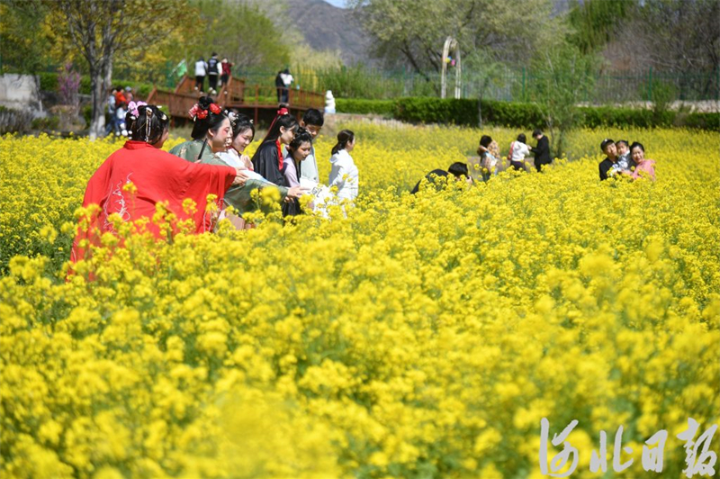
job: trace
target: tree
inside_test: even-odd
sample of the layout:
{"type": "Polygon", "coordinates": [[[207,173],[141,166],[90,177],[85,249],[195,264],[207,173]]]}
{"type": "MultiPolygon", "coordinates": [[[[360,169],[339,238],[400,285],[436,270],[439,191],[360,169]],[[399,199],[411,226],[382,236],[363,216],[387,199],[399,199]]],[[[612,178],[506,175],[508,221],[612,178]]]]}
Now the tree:
{"type": "Polygon", "coordinates": [[[110,86],[114,56],[119,52],[141,47],[151,48],[182,22],[189,12],[186,3],[172,0],[63,0],[51,1],[35,0],[40,4],[48,8],[49,14],[64,19],[64,27],[57,35],[67,35],[75,48],[81,53],[87,64],[91,81],[92,112],[90,130],[90,137],[95,138],[104,132],[104,99],[110,86]]]}
{"type": "Polygon", "coordinates": [[[572,0],[571,7],[568,16],[568,20],[573,30],[568,37],[571,43],[577,46],[583,54],[587,54],[599,51],[609,42],[615,38],[622,29],[621,25],[624,25],[635,5],[634,0],[579,0],[572,0]]]}
{"type": "Polygon", "coordinates": [[[545,117],[550,136],[552,148],[556,157],[560,157],[565,153],[566,133],[577,125],[582,117],[580,112],[577,108],[577,104],[585,99],[594,86],[594,82],[598,60],[595,56],[584,54],[574,46],[567,44],[561,47],[544,52],[541,59],[536,60],[532,73],[537,77],[538,81],[534,83],[534,90],[531,94],[539,105],[545,117]]]}
{"type": "Polygon", "coordinates": [[[193,60],[199,57],[207,58],[212,51],[222,52],[221,56],[227,56],[233,63],[247,67],[265,66],[272,69],[288,64],[290,59],[290,48],[283,40],[283,30],[277,27],[273,22],[256,4],[224,0],[220,2],[193,1],[199,12],[199,16],[207,26],[204,32],[190,41],[188,45],[188,53],[193,60]]]}
{"type": "Polygon", "coordinates": [[[398,61],[408,65],[428,81],[432,79],[431,74],[441,71],[443,42],[450,33],[458,40],[462,51],[468,56],[482,50],[489,59],[511,63],[523,63],[529,61],[551,37],[564,34],[561,18],[551,16],[552,1],[548,0],[439,0],[424,2],[411,2],[403,0],[351,0],[350,3],[359,16],[365,29],[372,38],[374,54],[389,63],[397,65],[398,61]]]}
{"type": "Polygon", "coordinates": [[[49,43],[47,37],[42,34],[42,25],[47,11],[42,4],[35,4],[19,0],[0,0],[0,49],[0,63],[5,70],[35,73],[42,70],[48,61],[47,54],[49,43]]]}

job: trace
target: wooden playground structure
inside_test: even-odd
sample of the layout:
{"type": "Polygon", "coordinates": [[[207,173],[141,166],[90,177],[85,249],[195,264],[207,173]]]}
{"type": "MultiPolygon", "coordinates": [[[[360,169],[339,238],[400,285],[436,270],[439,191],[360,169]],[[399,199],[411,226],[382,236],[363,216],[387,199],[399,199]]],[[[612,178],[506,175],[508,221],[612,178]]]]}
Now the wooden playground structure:
{"type": "MultiPolygon", "coordinates": [[[[239,110],[252,111],[255,124],[258,124],[260,113],[264,110],[278,110],[280,91],[287,94],[287,107],[291,114],[298,116],[303,112],[311,108],[323,110],[325,103],[324,94],[300,89],[279,89],[275,87],[256,85],[247,86],[243,79],[236,78],[231,76],[226,85],[219,89],[217,95],[213,96],[217,104],[225,108],[239,110]]],[[[147,103],[164,106],[170,114],[174,124],[178,120],[189,120],[188,112],[202,94],[195,89],[195,79],[185,75],[178,84],[174,91],[167,91],[154,87],[147,99],[147,103]]]]}

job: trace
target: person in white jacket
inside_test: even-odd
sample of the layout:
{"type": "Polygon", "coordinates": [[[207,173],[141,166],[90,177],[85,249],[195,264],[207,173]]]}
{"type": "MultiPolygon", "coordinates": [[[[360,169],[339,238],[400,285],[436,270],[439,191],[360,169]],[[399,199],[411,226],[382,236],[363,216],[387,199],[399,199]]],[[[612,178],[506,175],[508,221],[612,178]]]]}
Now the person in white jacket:
{"type": "Polygon", "coordinates": [[[208,66],[202,57],[195,63],[195,68],[196,84],[194,89],[197,91],[203,92],[204,88],[204,84],[205,78],[207,74],[208,66]]]}
{"type": "Polygon", "coordinates": [[[509,149],[508,158],[514,170],[526,171],[527,169],[525,162],[525,158],[530,152],[530,148],[526,143],[526,136],[524,133],[520,133],[517,138],[517,140],[512,142],[509,149]]]}
{"type": "Polygon", "coordinates": [[[344,199],[353,200],[358,196],[358,188],[359,172],[350,154],[354,147],[356,142],[354,133],[349,130],[342,130],[337,134],[338,143],[332,148],[331,167],[331,171],[329,175],[329,187],[338,187],[337,196],[340,200],[344,199]]]}

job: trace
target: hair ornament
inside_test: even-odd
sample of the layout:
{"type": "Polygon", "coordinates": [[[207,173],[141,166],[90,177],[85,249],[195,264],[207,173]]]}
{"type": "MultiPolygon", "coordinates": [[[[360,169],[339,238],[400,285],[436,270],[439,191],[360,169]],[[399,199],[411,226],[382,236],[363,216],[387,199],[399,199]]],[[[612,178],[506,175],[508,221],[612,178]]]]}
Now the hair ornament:
{"type": "Polygon", "coordinates": [[[203,119],[207,118],[208,114],[208,110],[200,110],[195,117],[202,120],[203,119]]]}
{"type": "Polygon", "coordinates": [[[215,114],[219,114],[223,111],[222,110],[217,104],[213,103],[211,103],[209,107],[210,111],[215,114]]]}
{"type": "Polygon", "coordinates": [[[150,141],[151,125],[152,121],[151,120],[153,113],[153,112],[152,108],[146,108],[145,112],[146,114],[146,141],[150,141]]]}
{"type": "Polygon", "coordinates": [[[147,104],[146,102],[140,101],[134,102],[136,101],[131,101],[128,105],[128,109],[136,118],[139,114],[138,109],[141,106],[146,106],[147,104]]]}
{"type": "Polygon", "coordinates": [[[194,121],[200,109],[199,105],[196,103],[189,111],[189,115],[194,121]]]}
{"type": "Polygon", "coordinates": [[[277,113],[278,116],[288,115],[289,114],[289,110],[285,107],[281,108],[280,108],[277,113]]]}

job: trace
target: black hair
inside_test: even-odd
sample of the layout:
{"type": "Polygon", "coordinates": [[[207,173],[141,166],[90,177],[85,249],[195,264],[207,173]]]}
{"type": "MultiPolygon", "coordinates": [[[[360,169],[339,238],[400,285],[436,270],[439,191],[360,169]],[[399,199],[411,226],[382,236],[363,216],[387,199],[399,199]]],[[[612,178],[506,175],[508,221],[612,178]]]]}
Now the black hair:
{"type": "Polygon", "coordinates": [[[520,133],[517,138],[517,141],[519,141],[523,143],[526,143],[526,135],[524,133],[520,133]]]}
{"type": "Polygon", "coordinates": [[[303,117],[303,122],[307,125],[311,125],[321,127],[324,125],[324,118],[322,112],[316,109],[312,108],[306,111],[303,117]]]}
{"type": "Polygon", "coordinates": [[[332,153],[333,155],[346,148],[349,142],[353,142],[355,137],[354,132],[347,130],[341,130],[337,136],[338,141],[336,145],[332,149],[332,153]]]}
{"type": "Polygon", "coordinates": [[[213,113],[210,108],[214,103],[211,97],[207,96],[204,96],[199,98],[197,105],[200,111],[205,111],[208,115],[203,118],[196,117],[191,135],[194,140],[199,140],[204,139],[209,131],[217,132],[224,119],[227,119],[227,111],[221,108],[220,113],[213,113]]]}
{"type": "Polygon", "coordinates": [[[624,140],[617,140],[619,141],[615,142],[616,146],[622,144],[624,144],[627,148],[629,145],[628,141],[624,140]]]}
{"type": "Polygon", "coordinates": [[[486,148],[491,144],[493,140],[492,139],[491,137],[487,135],[483,135],[480,140],[480,145],[486,148]]]}
{"type": "Polygon", "coordinates": [[[542,130],[538,128],[534,130],[532,136],[535,137],[539,135],[542,135],[542,130]]]}
{"type": "Polygon", "coordinates": [[[143,141],[150,144],[155,144],[161,139],[164,133],[169,128],[169,119],[167,115],[161,111],[154,105],[143,105],[137,108],[137,116],[132,112],[127,113],[125,119],[130,138],[135,141],[143,141]]]}
{"type": "Polygon", "coordinates": [[[452,174],[456,177],[464,176],[468,177],[469,176],[467,164],[460,162],[456,162],[449,166],[448,172],[452,174]]]}
{"type": "Polygon", "coordinates": [[[288,151],[294,152],[305,142],[312,144],[312,136],[309,131],[302,127],[299,127],[294,139],[287,147],[288,151]]]}
{"type": "Polygon", "coordinates": [[[634,141],[630,147],[630,149],[631,153],[633,149],[637,147],[639,147],[644,153],[645,151],[645,150],[644,146],[640,143],[636,141],[635,143],[634,141]]]}
{"type": "Polygon", "coordinates": [[[604,153],[607,146],[608,146],[615,143],[612,139],[605,139],[601,142],[600,147],[602,152],[604,153]]]}
{"type": "Polygon", "coordinates": [[[240,134],[248,129],[252,130],[253,140],[255,136],[255,127],[253,121],[247,116],[243,114],[238,114],[232,124],[233,136],[233,140],[240,134]]]}
{"type": "Polygon", "coordinates": [[[266,136],[263,141],[264,142],[277,140],[281,136],[280,128],[291,129],[296,131],[296,133],[299,126],[297,119],[293,116],[289,114],[284,114],[276,117],[271,126],[266,136]]]}

